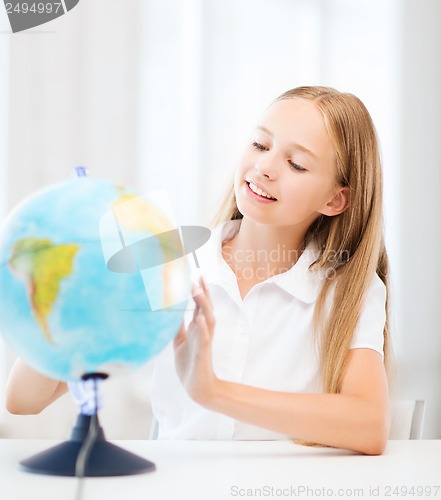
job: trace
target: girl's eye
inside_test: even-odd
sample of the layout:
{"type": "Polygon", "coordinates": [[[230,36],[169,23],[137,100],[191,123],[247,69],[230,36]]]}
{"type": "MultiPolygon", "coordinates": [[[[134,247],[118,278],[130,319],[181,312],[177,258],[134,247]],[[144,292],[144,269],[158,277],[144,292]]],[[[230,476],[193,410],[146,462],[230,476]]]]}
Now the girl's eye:
{"type": "Polygon", "coordinates": [[[293,170],[295,170],[299,172],[303,172],[307,170],[306,169],[295,163],[290,160],[288,160],[288,162],[293,170]]]}
{"type": "Polygon", "coordinates": [[[267,151],[268,149],[268,148],[257,142],[253,142],[252,144],[253,148],[254,148],[260,151],[267,151]]]}
{"type": "MultiPolygon", "coordinates": [[[[288,160],[290,167],[294,170],[298,172],[302,172],[306,171],[306,169],[297,164],[290,160],[288,160]]],[[[255,141],[251,144],[253,148],[259,151],[269,151],[269,148],[255,141]]]]}

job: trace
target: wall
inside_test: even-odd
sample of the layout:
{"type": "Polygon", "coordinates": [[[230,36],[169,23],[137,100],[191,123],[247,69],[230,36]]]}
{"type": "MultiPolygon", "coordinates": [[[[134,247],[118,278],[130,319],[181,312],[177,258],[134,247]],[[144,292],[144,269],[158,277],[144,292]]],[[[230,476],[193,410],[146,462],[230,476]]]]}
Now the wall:
{"type": "Polygon", "coordinates": [[[300,84],[323,84],[354,93],[365,102],[377,127],[383,163],[386,242],[391,266],[391,332],[395,361],[392,377],[392,398],[402,400],[423,398],[427,403],[424,437],[441,437],[440,409],[441,397],[439,316],[436,311],[441,271],[436,255],[440,237],[439,209],[440,145],[440,61],[441,6],[440,2],[348,0],[273,1],[251,0],[212,2],[191,2],[191,14],[198,13],[190,20],[169,0],[165,4],[151,8],[148,55],[144,60],[146,74],[150,70],[150,86],[157,92],[150,95],[142,115],[149,140],[145,142],[144,185],[162,183],[170,188],[181,218],[196,223],[208,223],[225,188],[229,184],[243,144],[265,106],[282,91],[300,84]],[[200,94],[189,93],[187,103],[182,104],[182,90],[193,86],[200,94]],[[167,185],[167,174],[177,161],[179,166],[167,185]],[[183,43],[188,26],[193,26],[193,35],[183,43]],[[168,129],[166,133],[158,133],[158,124],[168,129]],[[430,261],[430,272],[423,265],[430,261]]]}
{"type": "MultiPolygon", "coordinates": [[[[8,161],[3,150],[0,171],[0,213],[43,185],[69,176],[74,165],[86,164],[96,176],[112,177],[146,191],[167,186],[180,224],[207,224],[232,175],[243,144],[263,109],[281,92],[296,85],[319,83],[355,93],[367,104],[378,129],[384,166],[386,236],[392,271],[393,336],[397,363],[395,398],[427,400],[425,438],[441,438],[441,340],[437,299],[440,295],[441,271],[437,253],[441,235],[439,189],[440,185],[441,75],[441,5],[438,0],[356,0],[231,0],[207,2],[200,0],[131,0],[86,0],[40,33],[10,35],[10,92],[8,101],[0,99],[0,105],[10,104],[8,161]]],[[[111,436],[125,437],[129,431],[115,421],[143,415],[130,436],[146,434],[149,417],[148,382],[151,366],[138,376],[109,385],[108,405],[117,416],[110,416],[111,436]]],[[[40,417],[8,417],[4,427],[10,435],[41,435],[41,425],[49,426],[46,437],[67,433],[74,410],[67,399],[40,417]]],[[[0,55],[8,54],[4,36],[0,35],[0,55]]],[[[2,71],[2,93],[8,87],[2,71]]],[[[5,116],[0,116],[0,127],[6,128],[5,116]]],[[[9,364],[14,354],[7,353],[9,364]]]]}
{"type": "Polygon", "coordinates": [[[440,246],[441,242],[441,137],[441,3],[436,0],[421,2],[414,0],[404,0],[403,5],[400,38],[401,45],[400,100],[400,167],[396,182],[401,197],[400,210],[400,246],[401,252],[399,302],[401,368],[400,372],[401,390],[408,398],[425,400],[427,406],[423,437],[440,439],[441,435],[441,320],[440,312],[441,280],[440,246]]]}
{"type": "MultiPolygon", "coordinates": [[[[46,185],[70,177],[75,166],[84,165],[88,167],[92,176],[105,177],[136,186],[138,182],[138,113],[140,38],[143,9],[143,1],[88,0],[81,2],[68,14],[48,24],[23,33],[7,34],[7,19],[2,16],[4,31],[0,36],[1,75],[0,114],[1,143],[0,174],[0,217],[24,197],[46,185]],[[10,61],[9,73],[5,67],[8,54],[10,61]],[[9,150],[7,156],[4,147],[7,143],[9,150]]],[[[101,416],[108,438],[148,437],[151,414],[148,392],[151,365],[146,365],[141,371],[133,375],[110,381],[103,385],[105,406],[101,416]]],[[[1,403],[3,417],[0,423],[0,436],[60,438],[68,435],[76,410],[70,398],[66,395],[39,416],[15,416],[5,413],[1,403]]],[[[2,401],[5,376],[16,355],[0,343],[0,396],[2,401]]]]}
{"type": "Polygon", "coordinates": [[[130,5],[116,1],[94,0],[90,2],[81,2],[69,13],[31,32],[16,33],[10,37],[10,76],[12,84],[10,88],[10,146],[8,192],[8,205],[12,206],[24,197],[43,185],[69,177],[76,165],[86,165],[93,175],[109,177],[133,184],[137,181],[137,109],[140,17],[142,10],[142,0],[131,1],[130,5]]]}
{"type": "MultiPolygon", "coordinates": [[[[4,77],[0,79],[0,221],[3,218],[7,210],[7,206],[6,189],[8,173],[8,134],[9,78],[4,77]]],[[[5,18],[0,17],[0,75],[9,75],[9,35],[5,36],[1,34],[8,28],[7,23],[5,18]]],[[[6,363],[6,356],[2,338],[0,338],[0,429],[2,420],[5,418],[6,414],[4,407],[1,403],[4,396],[4,386],[6,378],[6,371],[4,367],[6,363]]]]}

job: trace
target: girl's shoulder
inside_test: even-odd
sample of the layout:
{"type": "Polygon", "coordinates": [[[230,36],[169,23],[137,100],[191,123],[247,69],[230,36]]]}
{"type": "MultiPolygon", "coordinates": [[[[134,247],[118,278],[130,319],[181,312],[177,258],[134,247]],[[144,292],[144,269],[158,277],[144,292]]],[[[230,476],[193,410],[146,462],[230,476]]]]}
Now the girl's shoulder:
{"type": "Polygon", "coordinates": [[[351,344],[351,348],[369,348],[379,352],[382,356],[384,353],[384,330],[386,322],[386,300],[387,290],[385,285],[378,275],[375,273],[367,290],[363,302],[357,326],[351,344]]]}

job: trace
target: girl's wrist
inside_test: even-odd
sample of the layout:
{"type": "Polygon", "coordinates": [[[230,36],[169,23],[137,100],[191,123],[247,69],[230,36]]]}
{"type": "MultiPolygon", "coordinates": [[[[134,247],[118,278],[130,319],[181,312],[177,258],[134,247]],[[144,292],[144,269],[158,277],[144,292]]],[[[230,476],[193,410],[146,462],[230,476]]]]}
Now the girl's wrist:
{"type": "Polygon", "coordinates": [[[203,406],[212,411],[222,412],[223,405],[226,400],[226,396],[228,392],[228,387],[229,382],[219,379],[216,377],[210,391],[202,404],[203,406]]]}
{"type": "Polygon", "coordinates": [[[209,385],[204,387],[203,389],[196,392],[189,392],[190,397],[197,403],[202,406],[206,408],[214,411],[214,407],[219,398],[220,389],[222,381],[215,377],[209,385]]]}

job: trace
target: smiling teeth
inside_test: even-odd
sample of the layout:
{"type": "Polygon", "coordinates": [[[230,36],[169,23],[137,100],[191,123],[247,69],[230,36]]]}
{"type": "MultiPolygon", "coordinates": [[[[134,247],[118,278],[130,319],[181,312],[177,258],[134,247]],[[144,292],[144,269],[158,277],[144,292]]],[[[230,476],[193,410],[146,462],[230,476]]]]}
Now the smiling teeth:
{"type": "Polygon", "coordinates": [[[263,191],[251,182],[249,182],[249,186],[252,191],[261,196],[270,199],[276,199],[274,198],[265,192],[263,191]]]}

